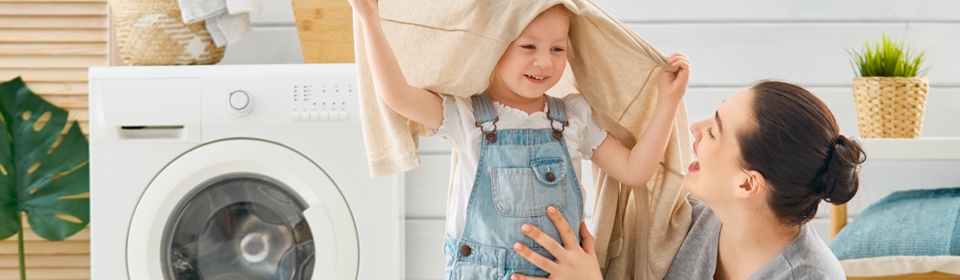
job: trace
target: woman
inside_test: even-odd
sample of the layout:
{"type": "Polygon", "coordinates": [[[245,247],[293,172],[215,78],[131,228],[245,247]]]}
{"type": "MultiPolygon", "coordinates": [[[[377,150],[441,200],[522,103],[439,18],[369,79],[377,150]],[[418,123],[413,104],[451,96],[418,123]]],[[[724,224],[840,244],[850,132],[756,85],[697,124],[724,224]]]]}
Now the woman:
{"type": "MultiPolygon", "coordinates": [[[[808,223],[815,216],[820,200],[839,205],[849,201],[858,189],[858,167],[866,158],[858,143],[840,135],[835,119],[825,104],[801,87],[783,82],[765,81],[737,93],[722,104],[713,117],[694,123],[690,128],[695,138],[694,152],[699,159],[691,164],[684,178],[684,187],[691,193],[687,198],[693,208],[690,228],[664,279],[845,279],[840,263],[808,223]]],[[[552,261],[534,253],[518,242],[514,249],[522,256],[551,274],[550,279],[601,279],[592,238],[583,223],[580,227],[583,247],[578,246],[572,231],[551,206],[547,211],[560,231],[565,248],[533,226],[524,225],[521,230],[549,251],[556,259],[552,261]]],[[[514,280],[542,278],[513,275],[514,280]]]]}

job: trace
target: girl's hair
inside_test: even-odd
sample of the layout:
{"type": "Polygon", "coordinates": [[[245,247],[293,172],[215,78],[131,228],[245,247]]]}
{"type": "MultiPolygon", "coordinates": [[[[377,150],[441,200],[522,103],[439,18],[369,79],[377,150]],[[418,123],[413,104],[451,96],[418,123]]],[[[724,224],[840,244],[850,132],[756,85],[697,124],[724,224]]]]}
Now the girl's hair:
{"type": "Polygon", "coordinates": [[[808,91],[796,85],[774,81],[762,81],[753,86],[752,116],[756,123],[755,127],[742,130],[737,134],[742,155],[741,167],[757,171],[768,181],[767,204],[783,224],[798,225],[808,222],[816,214],[820,200],[839,205],[847,202],[857,193],[859,182],[858,171],[866,156],[859,143],[839,134],[839,128],[832,113],[824,103],[808,91]]]}

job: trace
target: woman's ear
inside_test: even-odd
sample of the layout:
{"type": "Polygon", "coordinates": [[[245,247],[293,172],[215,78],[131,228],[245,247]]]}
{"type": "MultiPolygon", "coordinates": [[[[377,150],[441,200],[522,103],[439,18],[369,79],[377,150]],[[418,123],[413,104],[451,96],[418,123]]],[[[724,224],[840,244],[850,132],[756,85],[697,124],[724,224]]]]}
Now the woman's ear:
{"type": "Polygon", "coordinates": [[[736,188],[735,195],[740,198],[751,198],[759,194],[764,190],[766,186],[765,179],[762,174],[754,170],[747,170],[741,175],[742,183],[736,188]]]}

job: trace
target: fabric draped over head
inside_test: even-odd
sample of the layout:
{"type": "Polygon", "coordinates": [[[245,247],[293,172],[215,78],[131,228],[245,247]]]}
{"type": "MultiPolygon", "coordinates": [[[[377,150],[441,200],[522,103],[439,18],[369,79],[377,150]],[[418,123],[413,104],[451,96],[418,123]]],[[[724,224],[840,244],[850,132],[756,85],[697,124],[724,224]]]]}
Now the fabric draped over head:
{"type": "MultiPolygon", "coordinates": [[[[632,147],[652,116],[657,103],[657,77],[663,67],[674,70],[659,51],[628,28],[588,0],[552,0],[530,1],[496,0],[447,0],[443,1],[385,0],[379,3],[383,30],[408,83],[432,92],[464,97],[481,93],[489,85],[491,72],[508,46],[539,13],[555,5],[562,5],[571,11],[567,68],[560,82],[547,93],[558,97],[571,93],[582,93],[592,108],[596,122],[625,146],[632,147]]],[[[596,237],[598,257],[607,278],[614,279],[662,279],[690,226],[690,207],[681,188],[683,171],[691,161],[689,132],[685,109],[681,103],[661,165],[647,184],[636,188],[623,185],[594,166],[593,171],[597,196],[591,230],[596,237]]],[[[360,86],[361,120],[372,177],[409,170],[420,165],[416,150],[419,136],[425,133],[424,128],[396,113],[377,97],[365,52],[361,23],[354,18],[354,36],[360,86]]]]}

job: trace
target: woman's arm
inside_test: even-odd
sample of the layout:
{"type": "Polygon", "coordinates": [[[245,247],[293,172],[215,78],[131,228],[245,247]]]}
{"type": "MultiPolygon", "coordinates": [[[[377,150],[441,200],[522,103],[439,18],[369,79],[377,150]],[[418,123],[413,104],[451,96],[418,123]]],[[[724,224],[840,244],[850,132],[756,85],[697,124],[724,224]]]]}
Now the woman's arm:
{"type": "Polygon", "coordinates": [[[662,71],[658,79],[659,95],[656,108],[653,116],[632,150],[627,149],[609,134],[594,151],[591,161],[619,181],[630,186],[641,186],[649,180],[656,169],[665,151],[680,102],[685,93],[688,84],[690,73],[690,63],[688,58],[681,53],[673,53],[667,62],[680,69],[676,72],[662,71]]]}
{"type": "Polygon", "coordinates": [[[375,89],[386,104],[403,116],[423,125],[429,129],[438,129],[443,119],[442,102],[439,96],[426,90],[409,85],[405,79],[397,60],[385,37],[380,21],[377,0],[349,0],[362,25],[365,47],[365,51],[372,74],[375,89]]]}
{"type": "MultiPolygon", "coordinates": [[[[578,243],[573,231],[565,219],[553,206],[549,206],[547,210],[548,215],[559,231],[561,239],[565,245],[561,245],[532,225],[526,224],[521,227],[521,231],[538,243],[556,258],[552,261],[530,250],[520,242],[515,244],[514,249],[523,257],[535,265],[551,274],[549,279],[602,279],[598,260],[596,255],[593,238],[587,229],[585,223],[581,223],[579,230],[582,241],[582,247],[578,243]]],[[[511,280],[546,279],[548,278],[534,277],[517,274],[513,274],[511,280]]]]}

